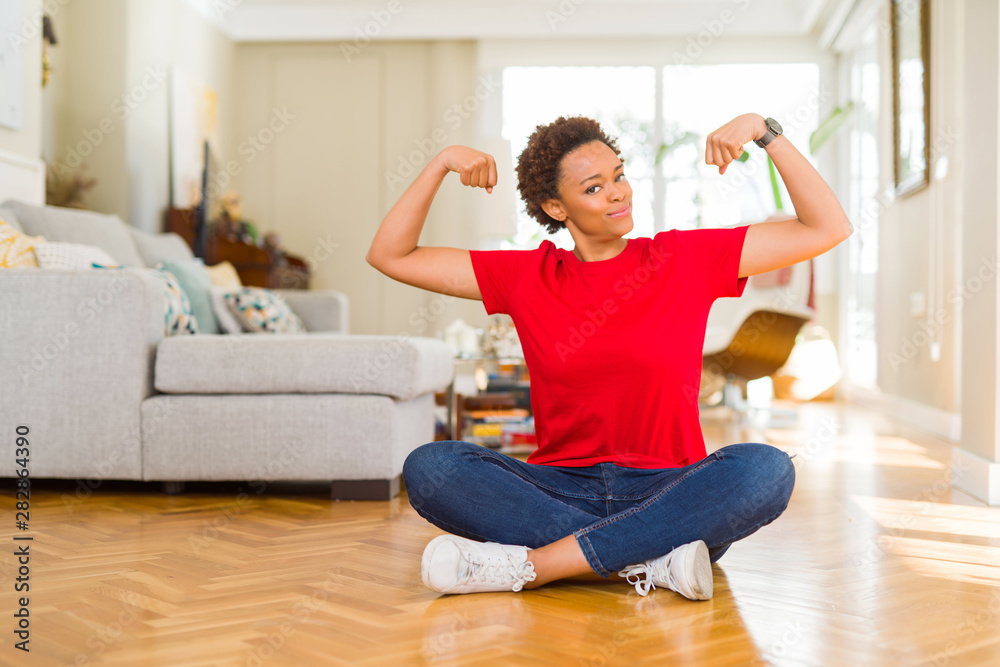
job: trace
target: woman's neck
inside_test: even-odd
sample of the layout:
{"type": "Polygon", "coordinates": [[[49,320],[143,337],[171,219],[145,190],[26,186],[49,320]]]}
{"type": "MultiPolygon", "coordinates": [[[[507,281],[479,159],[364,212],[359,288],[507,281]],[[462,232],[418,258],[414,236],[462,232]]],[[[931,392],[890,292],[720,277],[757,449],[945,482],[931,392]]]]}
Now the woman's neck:
{"type": "Polygon", "coordinates": [[[582,243],[578,240],[573,251],[574,255],[583,262],[599,261],[611,259],[624,251],[627,246],[628,241],[623,236],[605,241],[597,241],[587,240],[582,243]]]}

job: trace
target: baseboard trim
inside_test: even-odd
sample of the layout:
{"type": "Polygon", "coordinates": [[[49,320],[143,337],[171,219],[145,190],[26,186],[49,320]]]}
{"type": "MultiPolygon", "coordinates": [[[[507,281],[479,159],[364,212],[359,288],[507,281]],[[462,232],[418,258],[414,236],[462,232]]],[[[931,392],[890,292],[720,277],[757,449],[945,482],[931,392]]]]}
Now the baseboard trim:
{"type": "Polygon", "coordinates": [[[389,500],[399,495],[401,475],[398,475],[391,479],[385,480],[336,480],[331,482],[331,498],[345,500],[389,500]]]}
{"type": "Polygon", "coordinates": [[[951,453],[952,484],[970,495],[992,506],[1000,506],[1000,463],[990,461],[958,447],[953,447],[951,453]]]}
{"type": "Polygon", "coordinates": [[[850,385],[840,387],[844,396],[849,402],[871,408],[895,418],[907,424],[954,443],[961,442],[961,414],[940,409],[901,397],[885,394],[876,390],[850,385]]]}

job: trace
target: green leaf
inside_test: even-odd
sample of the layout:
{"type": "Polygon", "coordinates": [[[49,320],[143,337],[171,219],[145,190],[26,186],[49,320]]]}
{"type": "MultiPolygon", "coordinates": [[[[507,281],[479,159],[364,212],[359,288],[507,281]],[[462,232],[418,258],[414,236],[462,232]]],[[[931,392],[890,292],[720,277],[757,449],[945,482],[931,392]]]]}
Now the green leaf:
{"type": "Polygon", "coordinates": [[[810,153],[815,154],[819,149],[848,119],[855,106],[854,101],[850,100],[844,108],[838,106],[831,112],[829,116],[820,122],[816,130],[810,135],[810,153]]]}

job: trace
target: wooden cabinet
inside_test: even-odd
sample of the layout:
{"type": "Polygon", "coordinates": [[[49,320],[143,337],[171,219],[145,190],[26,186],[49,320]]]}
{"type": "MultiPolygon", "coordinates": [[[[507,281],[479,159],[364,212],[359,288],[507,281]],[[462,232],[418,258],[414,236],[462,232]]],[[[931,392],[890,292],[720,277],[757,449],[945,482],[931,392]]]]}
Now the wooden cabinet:
{"type": "MultiPolygon", "coordinates": [[[[207,265],[214,265],[224,261],[232,263],[244,285],[280,289],[308,289],[310,270],[304,260],[296,256],[281,252],[276,252],[215,232],[218,227],[212,226],[209,233],[204,260],[207,265]]],[[[167,211],[165,231],[179,234],[193,250],[195,231],[195,211],[191,209],[178,209],[172,208],[167,211]]]]}

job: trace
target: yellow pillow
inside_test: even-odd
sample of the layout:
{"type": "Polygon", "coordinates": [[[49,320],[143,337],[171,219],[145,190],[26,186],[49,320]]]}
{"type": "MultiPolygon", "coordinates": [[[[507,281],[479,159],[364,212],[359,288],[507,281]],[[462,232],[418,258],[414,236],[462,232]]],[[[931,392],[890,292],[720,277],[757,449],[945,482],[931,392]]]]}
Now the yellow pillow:
{"type": "Polygon", "coordinates": [[[12,268],[39,267],[33,246],[46,242],[43,237],[31,237],[20,232],[8,223],[0,219],[0,268],[12,268]]]}
{"type": "Polygon", "coordinates": [[[242,286],[241,280],[234,266],[228,260],[221,263],[210,267],[206,267],[210,277],[213,286],[237,288],[242,286]]]}

